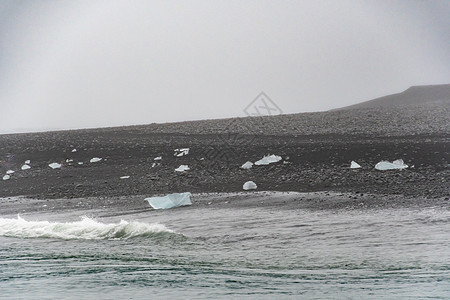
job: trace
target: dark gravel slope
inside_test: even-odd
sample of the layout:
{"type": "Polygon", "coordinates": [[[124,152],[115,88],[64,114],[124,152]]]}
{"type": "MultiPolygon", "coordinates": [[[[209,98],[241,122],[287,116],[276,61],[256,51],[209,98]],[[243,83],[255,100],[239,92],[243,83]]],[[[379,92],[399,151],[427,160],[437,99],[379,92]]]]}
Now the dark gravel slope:
{"type": "Polygon", "coordinates": [[[83,130],[79,130],[26,134],[0,135],[0,173],[2,177],[9,168],[16,171],[7,182],[0,179],[0,197],[24,195],[42,198],[137,195],[165,193],[180,191],[203,192],[221,192],[240,191],[245,180],[254,180],[258,185],[258,190],[303,191],[329,191],[392,194],[432,197],[450,197],[450,167],[450,146],[449,103],[430,103],[405,107],[376,108],[251,118],[241,118],[83,130]],[[400,171],[376,171],[373,166],[380,160],[392,160],[402,158],[407,164],[415,167],[400,171]],[[248,171],[238,168],[248,160],[253,162],[268,154],[282,155],[283,161],[266,166],[255,166],[248,171]],[[189,155],[182,157],[174,157],[174,148],[190,147],[189,155]],[[349,169],[350,160],[356,160],[364,168],[357,170],[349,169]],[[182,164],[188,165],[190,170],[182,174],[173,170],[182,164]],[[31,169],[22,171],[20,167],[27,158],[31,160],[31,169]],[[62,168],[53,170],[47,166],[53,162],[62,162],[62,168]],[[152,167],[156,156],[163,156],[160,164],[152,167]],[[102,157],[102,162],[88,163],[92,157],[102,157]],[[119,178],[129,174],[128,180],[119,178]],[[65,159],[74,159],[69,164],[65,159]]]}

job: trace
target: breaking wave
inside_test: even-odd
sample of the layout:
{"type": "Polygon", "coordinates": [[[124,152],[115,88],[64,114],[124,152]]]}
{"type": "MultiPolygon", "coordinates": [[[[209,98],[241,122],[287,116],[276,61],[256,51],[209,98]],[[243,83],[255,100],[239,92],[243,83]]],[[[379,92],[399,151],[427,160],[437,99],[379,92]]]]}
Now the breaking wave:
{"type": "Polygon", "coordinates": [[[17,219],[10,219],[0,218],[0,236],[24,238],[46,238],[69,239],[84,239],[88,240],[111,239],[126,239],[138,237],[144,237],[155,236],[167,233],[175,233],[167,228],[163,224],[155,223],[150,224],[139,222],[129,222],[122,220],[118,223],[106,224],[87,217],[82,217],[80,221],[63,223],[44,221],[28,221],[18,216],[17,219]]]}

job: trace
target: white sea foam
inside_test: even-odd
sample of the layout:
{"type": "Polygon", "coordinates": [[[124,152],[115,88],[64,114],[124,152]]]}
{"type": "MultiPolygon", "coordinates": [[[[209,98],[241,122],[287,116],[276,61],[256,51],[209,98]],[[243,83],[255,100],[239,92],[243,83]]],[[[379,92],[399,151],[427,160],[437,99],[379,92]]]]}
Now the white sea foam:
{"type": "Polygon", "coordinates": [[[87,217],[82,217],[80,221],[63,223],[44,221],[28,221],[18,216],[17,219],[0,218],[0,236],[23,238],[47,238],[70,239],[84,239],[88,240],[109,239],[127,239],[137,237],[149,236],[160,233],[173,233],[173,231],[167,228],[163,224],[155,223],[129,222],[122,220],[118,223],[114,224],[103,223],[87,217]]]}

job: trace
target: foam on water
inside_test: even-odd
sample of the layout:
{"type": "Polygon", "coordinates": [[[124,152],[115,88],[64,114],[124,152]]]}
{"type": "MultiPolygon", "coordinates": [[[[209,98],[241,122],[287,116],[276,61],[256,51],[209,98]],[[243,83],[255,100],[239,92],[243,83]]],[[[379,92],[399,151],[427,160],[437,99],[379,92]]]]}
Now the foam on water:
{"type": "Polygon", "coordinates": [[[69,239],[85,239],[89,240],[108,239],[127,239],[137,237],[142,237],[151,236],[163,233],[175,233],[167,228],[163,224],[155,223],[129,222],[122,220],[118,223],[106,224],[87,217],[82,217],[80,221],[62,223],[58,222],[40,221],[28,221],[17,215],[17,219],[0,218],[0,236],[23,238],[46,238],[69,239]]]}

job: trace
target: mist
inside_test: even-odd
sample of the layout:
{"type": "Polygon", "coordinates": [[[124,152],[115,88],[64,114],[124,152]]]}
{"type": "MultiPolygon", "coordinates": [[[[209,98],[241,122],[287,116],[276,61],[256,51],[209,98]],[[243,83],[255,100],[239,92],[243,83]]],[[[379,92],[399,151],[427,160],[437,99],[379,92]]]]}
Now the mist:
{"type": "Polygon", "coordinates": [[[294,113],[327,110],[402,91],[413,85],[450,83],[450,1],[244,1],[0,1],[0,133],[113,126],[245,116],[245,107],[263,91],[285,113],[294,113]]]}

